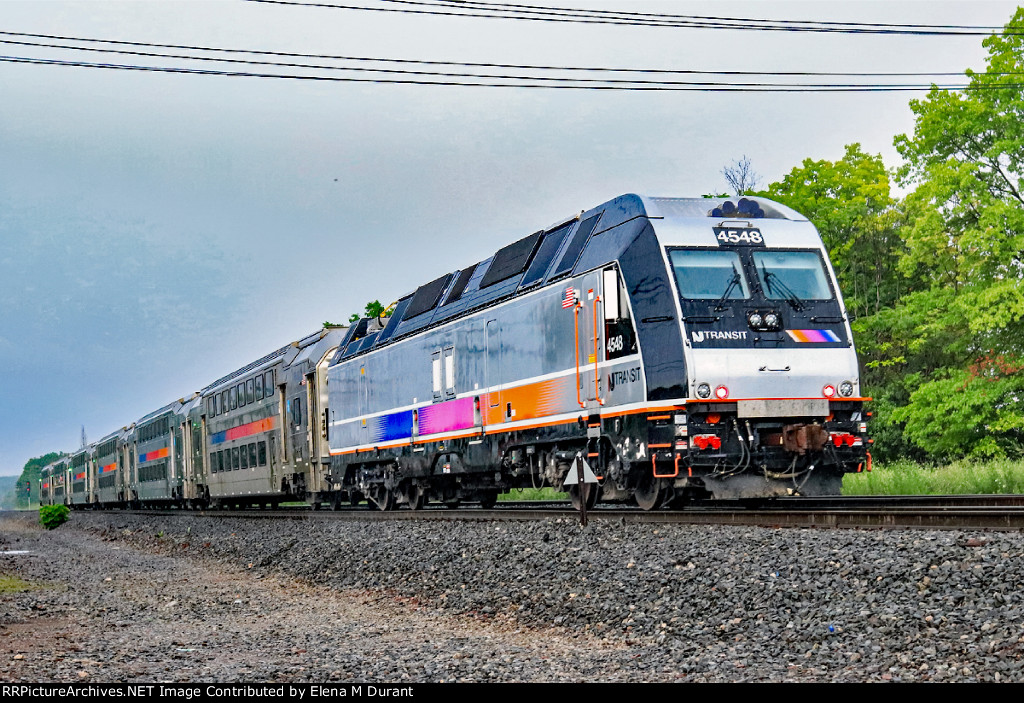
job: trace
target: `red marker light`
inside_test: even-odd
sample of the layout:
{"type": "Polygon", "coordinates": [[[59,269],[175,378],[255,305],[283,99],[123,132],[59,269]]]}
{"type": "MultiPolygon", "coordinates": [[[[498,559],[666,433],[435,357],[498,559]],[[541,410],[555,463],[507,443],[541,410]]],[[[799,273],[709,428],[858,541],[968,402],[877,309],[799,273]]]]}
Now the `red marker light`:
{"type": "Polygon", "coordinates": [[[715,389],[715,395],[719,400],[726,399],[729,395],[729,389],[723,385],[719,386],[715,389]]]}
{"type": "Polygon", "coordinates": [[[825,398],[831,398],[835,396],[836,390],[834,386],[830,384],[824,386],[822,392],[825,398]]]}

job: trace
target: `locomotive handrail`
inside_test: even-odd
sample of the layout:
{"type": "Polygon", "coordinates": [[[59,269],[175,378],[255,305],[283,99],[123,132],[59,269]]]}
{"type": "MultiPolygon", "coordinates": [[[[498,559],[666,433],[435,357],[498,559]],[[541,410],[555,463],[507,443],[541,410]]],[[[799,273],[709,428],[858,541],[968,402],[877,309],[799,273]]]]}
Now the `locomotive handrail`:
{"type": "Polygon", "coordinates": [[[594,374],[595,398],[599,405],[604,404],[600,397],[599,388],[599,380],[598,363],[599,359],[598,338],[598,303],[602,299],[598,294],[594,299],[593,308],[593,316],[594,320],[593,329],[594,374]]]}
{"type": "Polygon", "coordinates": [[[580,396],[580,390],[581,386],[580,377],[579,348],[579,310],[583,307],[582,302],[577,302],[574,309],[575,344],[576,389],[577,391],[577,401],[580,407],[586,407],[580,396]]]}

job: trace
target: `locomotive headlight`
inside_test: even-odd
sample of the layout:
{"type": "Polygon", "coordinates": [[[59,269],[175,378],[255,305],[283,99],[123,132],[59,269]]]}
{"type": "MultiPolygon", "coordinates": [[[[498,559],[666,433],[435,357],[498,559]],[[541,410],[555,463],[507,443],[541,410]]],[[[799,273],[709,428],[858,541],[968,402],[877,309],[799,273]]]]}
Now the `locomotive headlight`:
{"type": "Polygon", "coordinates": [[[726,386],[722,385],[715,388],[715,395],[717,399],[723,400],[729,397],[729,390],[726,386]]]}
{"type": "Polygon", "coordinates": [[[768,327],[773,329],[778,327],[780,322],[779,318],[777,314],[772,312],[768,312],[764,317],[764,324],[768,327]]]}
{"type": "Polygon", "coordinates": [[[849,397],[853,395],[854,389],[854,385],[851,381],[847,380],[842,382],[839,387],[839,392],[841,396],[845,397],[849,397]]]}
{"type": "Polygon", "coordinates": [[[830,384],[828,384],[823,387],[822,392],[824,397],[828,398],[832,398],[836,395],[836,390],[834,386],[830,384]]]}
{"type": "Polygon", "coordinates": [[[709,384],[705,383],[702,383],[697,386],[696,392],[698,397],[702,399],[706,399],[710,398],[711,394],[711,388],[709,384]]]}
{"type": "Polygon", "coordinates": [[[763,319],[761,315],[756,312],[752,312],[748,317],[748,322],[751,327],[755,328],[760,327],[763,323],[763,319]]]}

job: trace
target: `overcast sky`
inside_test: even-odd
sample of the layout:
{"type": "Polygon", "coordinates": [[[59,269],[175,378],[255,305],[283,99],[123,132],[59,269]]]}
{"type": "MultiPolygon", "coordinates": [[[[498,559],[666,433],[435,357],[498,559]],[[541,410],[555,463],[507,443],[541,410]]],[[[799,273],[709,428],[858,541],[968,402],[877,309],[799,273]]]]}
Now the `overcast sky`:
{"type": "MultiPolygon", "coordinates": [[[[0,63],[0,425],[0,475],[17,474],[27,459],[53,450],[74,450],[84,424],[90,442],[331,321],[342,322],[373,298],[387,304],[423,282],[484,258],[514,239],[625,192],[692,197],[726,189],[721,168],[746,154],[766,185],[806,159],[837,159],[852,141],[898,165],[892,136],[913,129],[908,93],[806,94],[576,91],[338,83],[105,70],[77,67],[0,63]]],[[[958,71],[985,65],[981,38],[839,35],[613,26],[442,17],[236,2],[48,2],[0,1],[0,31],[279,52],[515,64],[758,71],[958,71]]],[[[1015,9],[1015,2],[591,2],[542,0],[549,5],[758,18],[903,23],[1003,25],[1015,9]]],[[[198,66],[189,62],[3,44],[2,56],[164,66],[198,66]]],[[[230,70],[279,72],[286,70],[240,66],[230,70]]]]}

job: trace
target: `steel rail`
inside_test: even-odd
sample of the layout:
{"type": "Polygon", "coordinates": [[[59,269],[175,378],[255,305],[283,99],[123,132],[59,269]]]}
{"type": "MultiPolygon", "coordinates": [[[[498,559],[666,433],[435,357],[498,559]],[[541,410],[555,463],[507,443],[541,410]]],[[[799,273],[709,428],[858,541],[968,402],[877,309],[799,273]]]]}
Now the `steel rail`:
{"type": "MultiPolygon", "coordinates": [[[[617,521],[623,524],[681,524],[864,529],[884,528],[1017,530],[1024,529],[1024,496],[957,496],[923,497],[891,496],[878,500],[874,497],[822,499],[783,499],[774,501],[767,507],[707,503],[680,510],[662,510],[646,511],[618,506],[599,507],[587,512],[592,520],[617,521]]],[[[432,520],[529,521],[551,519],[575,522],[580,514],[558,502],[535,505],[523,502],[490,509],[470,508],[449,509],[439,506],[418,510],[378,511],[360,507],[331,511],[314,511],[310,509],[214,510],[149,509],[123,512],[130,514],[166,517],[180,517],[359,521],[404,520],[432,520]]]]}

